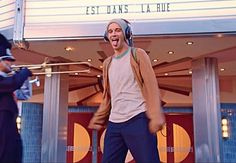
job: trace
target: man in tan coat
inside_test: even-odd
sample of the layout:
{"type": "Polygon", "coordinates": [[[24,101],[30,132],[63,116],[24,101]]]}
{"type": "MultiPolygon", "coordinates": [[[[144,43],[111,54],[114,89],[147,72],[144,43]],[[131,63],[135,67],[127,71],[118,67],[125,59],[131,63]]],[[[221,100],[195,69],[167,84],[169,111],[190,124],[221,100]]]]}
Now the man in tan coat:
{"type": "Polygon", "coordinates": [[[161,129],[165,121],[165,119],[160,104],[159,90],[154,72],[151,65],[149,57],[143,49],[132,47],[132,33],[130,23],[124,19],[113,19],[108,23],[105,34],[105,38],[111,45],[114,51],[113,56],[107,58],[103,64],[103,79],[104,85],[103,100],[99,108],[94,115],[89,124],[89,128],[98,130],[107,125],[107,129],[104,142],[104,146],[103,163],[111,163],[115,162],[120,163],[124,163],[128,149],[129,149],[136,162],[149,163],[160,162],[157,147],[157,143],[156,132],[161,129]]]}

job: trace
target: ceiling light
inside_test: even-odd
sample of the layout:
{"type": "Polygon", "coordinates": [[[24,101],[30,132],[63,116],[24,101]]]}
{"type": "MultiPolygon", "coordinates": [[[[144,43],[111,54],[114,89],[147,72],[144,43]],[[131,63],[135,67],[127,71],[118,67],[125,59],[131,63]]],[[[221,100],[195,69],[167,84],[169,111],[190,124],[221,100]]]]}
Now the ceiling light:
{"type": "Polygon", "coordinates": [[[167,76],[170,74],[166,73],[163,75],[167,76]]]}
{"type": "Polygon", "coordinates": [[[168,54],[174,54],[174,51],[168,51],[168,54]]]}
{"type": "Polygon", "coordinates": [[[192,70],[189,70],[189,74],[192,74],[192,70]]]}
{"type": "Polygon", "coordinates": [[[225,69],[223,68],[221,68],[220,71],[225,71],[225,69]]]}
{"type": "Polygon", "coordinates": [[[215,36],[219,38],[223,37],[223,34],[218,34],[215,36]]]}
{"type": "Polygon", "coordinates": [[[193,43],[192,41],[189,41],[185,44],[190,45],[194,44],[193,43]]]}
{"type": "Polygon", "coordinates": [[[79,75],[80,74],[76,72],[75,75],[79,75]]]}
{"type": "Polygon", "coordinates": [[[153,59],[153,62],[157,62],[159,60],[157,59],[153,59]]]}
{"type": "Polygon", "coordinates": [[[73,51],[71,50],[75,49],[73,48],[69,46],[64,48],[67,52],[73,51]]]}
{"type": "Polygon", "coordinates": [[[89,62],[91,62],[93,60],[89,58],[89,59],[86,60],[89,62]]]}
{"type": "Polygon", "coordinates": [[[102,65],[99,66],[102,70],[103,66],[102,65]]]}
{"type": "Polygon", "coordinates": [[[98,78],[102,77],[100,76],[102,75],[97,75],[98,78]]]}

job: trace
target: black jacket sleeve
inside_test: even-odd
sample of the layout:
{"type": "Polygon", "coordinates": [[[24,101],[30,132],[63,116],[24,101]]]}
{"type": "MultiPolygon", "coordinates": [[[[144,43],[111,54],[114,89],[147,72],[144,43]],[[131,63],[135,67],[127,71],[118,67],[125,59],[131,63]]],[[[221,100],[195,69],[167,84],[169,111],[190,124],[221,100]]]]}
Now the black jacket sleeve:
{"type": "Polygon", "coordinates": [[[21,87],[24,82],[28,77],[32,76],[32,75],[31,71],[26,68],[24,68],[22,69],[13,75],[8,77],[2,77],[1,75],[0,80],[0,93],[8,93],[13,92],[21,87]]]}

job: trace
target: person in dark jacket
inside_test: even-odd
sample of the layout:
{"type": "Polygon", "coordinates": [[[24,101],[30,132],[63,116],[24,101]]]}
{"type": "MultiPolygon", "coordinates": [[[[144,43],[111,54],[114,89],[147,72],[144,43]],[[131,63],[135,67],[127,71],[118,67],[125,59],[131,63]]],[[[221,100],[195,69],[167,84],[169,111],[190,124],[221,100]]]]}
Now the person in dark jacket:
{"type": "Polygon", "coordinates": [[[0,33],[0,163],[22,163],[22,144],[20,135],[17,128],[16,119],[18,115],[18,109],[15,97],[13,92],[21,87],[25,80],[27,80],[29,76],[33,76],[32,75],[31,71],[26,68],[23,68],[14,74],[10,76],[9,74],[12,70],[11,69],[12,62],[16,61],[15,60],[11,53],[11,45],[5,37],[0,33]]]}

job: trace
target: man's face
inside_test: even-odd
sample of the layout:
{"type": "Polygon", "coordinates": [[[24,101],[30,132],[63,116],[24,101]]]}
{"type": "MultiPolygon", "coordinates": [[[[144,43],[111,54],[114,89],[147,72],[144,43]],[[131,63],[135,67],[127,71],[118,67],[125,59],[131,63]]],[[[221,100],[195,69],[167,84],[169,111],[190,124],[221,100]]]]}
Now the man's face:
{"type": "Polygon", "coordinates": [[[12,61],[8,60],[4,60],[0,61],[0,71],[7,73],[11,72],[11,69],[12,61]]]}
{"type": "Polygon", "coordinates": [[[114,50],[119,50],[123,48],[124,44],[127,44],[125,40],[125,38],[121,27],[116,23],[111,23],[108,27],[108,37],[109,41],[112,46],[114,50]]]}

